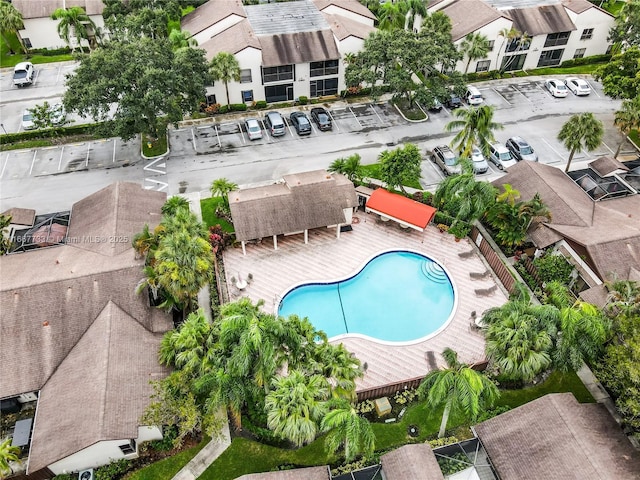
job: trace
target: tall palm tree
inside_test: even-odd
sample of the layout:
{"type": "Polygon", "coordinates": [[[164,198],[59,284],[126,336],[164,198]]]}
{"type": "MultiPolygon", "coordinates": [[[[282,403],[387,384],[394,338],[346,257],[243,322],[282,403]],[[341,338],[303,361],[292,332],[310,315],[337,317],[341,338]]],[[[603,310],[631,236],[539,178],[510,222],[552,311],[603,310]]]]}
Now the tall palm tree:
{"type": "Polygon", "coordinates": [[[246,388],[246,384],[241,377],[236,376],[221,365],[198,377],[195,381],[196,390],[202,394],[206,394],[208,409],[213,410],[223,407],[229,411],[235,427],[238,431],[242,429],[242,410],[248,398],[248,392],[246,388]]]}
{"type": "Polygon", "coordinates": [[[59,36],[75,51],[75,46],[71,45],[72,32],[78,46],[81,47],[81,40],[85,39],[89,41],[91,35],[88,26],[95,35],[97,28],[92,19],[87,15],[82,7],[75,6],[68,8],[59,8],[55,10],[51,16],[51,19],[59,21],[57,28],[59,36]]]}
{"type": "Polygon", "coordinates": [[[473,60],[484,59],[490,50],[490,44],[488,38],[484,35],[478,32],[470,32],[460,44],[460,52],[468,58],[464,73],[467,75],[470,64],[473,60]]]}
{"type": "Polygon", "coordinates": [[[509,184],[503,184],[503,192],[497,195],[496,201],[502,202],[506,202],[511,205],[515,205],[515,201],[520,197],[520,192],[516,189],[515,189],[509,184]]]}
{"type": "Polygon", "coordinates": [[[389,1],[380,5],[378,12],[378,28],[381,30],[388,30],[403,29],[405,26],[407,11],[406,4],[403,2],[393,2],[389,1]]]}
{"type": "Polygon", "coordinates": [[[350,462],[358,455],[362,454],[366,457],[370,457],[375,449],[375,435],[370,423],[366,418],[359,416],[353,405],[347,401],[343,400],[334,403],[331,410],[325,415],[321,422],[321,430],[328,433],[325,439],[325,449],[333,456],[341,447],[344,449],[345,461],[350,462]]]}
{"type": "Polygon", "coordinates": [[[617,158],[620,152],[622,146],[627,137],[632,130],[640,129],[640,96],[637,96],[630,100],[624,100],[620,109],[615,114],[614,124],[619,130],[623,137],[617,148],[614,158],[617,158]]]}
{"type": "Polygon", "coordinates": [[[11,461],[19,461],[20,448],[11,445],[12,440],[13,439],[9,438],[0,443],[0,476],[12,472],[11,468],[8,463],[11,461]]]}
{"type": "Polygon", "coordinates": [[[355,380],[363,376],[363,372],[360,361],[350,352],[346,348],[343,344],[334,345],[324,342],[318,346],[316,350],[315,367],[312,371],[321,375],[328,380],[332,397],[337,398],[344,398],[348,400],[355,400],[356,396],[355,390],[356,390],[355,380]]]}
{"type": "Polygon", "coordinates": [[[498,35],[504,38],[498,51],[498,55],[496,61],[496,70],[501,70],[500,59],[500,55],[504,50],[505,42],[509,41],[510,42],[514,40],[522,35],[518,30],[513,27],[507,28],[505,27],[499,31],[498,35]]]}
{"type": "Polygon", "coordinates": [[[265,401],[265,409],[267,413],[267,426],[278,436],[292,442],[295,446],[300,447],[314,440],[318,432],[318,424],[326,414],[329,395],[329,388],[326,379],[319,375],[308,376],[298,371],[293,370],[288,375],[275,378],[272,383],[272,389],[267,395],[265,401]]]}
{"type": "Polygon", "coordinates": [[[23,50],[24,52],[24,47],[18,31],[24,27],[23,22],[23,18],[21,12],[17,10],[13,4],[5,0],[0,0],[0,33],[5,43],[9,47],[10,53],[12,55],[16,53],[12,48],[10,43],[5,36],[5,33],[15,33],[20,41],[23,50]]]}
{"type": "Polygon", "coordinates": [[[489,142],[496,140],[492,131],[504,128],[502,124],[493,121],[494,107],[489,105],[483,105],[479,107],[470,107],[467,109],[458,109],[454,111],[454,115],[457,119],[452,121],[445,125],[445,130],[449,132],[460,129],[451,142],[453,147],[459,151],[464,158],[470,156],[473,146],[477,145],[485,154],[488,158],[489,150],[489,142]]]}
{"type": "MultiPolygon", "coordinates": [[[[515,43],[515,48],[511,51],[516,52],[528,49],[531,42],[531,37],[526,33],[521,33],[516,31],[518,35],[516,38],[511,39],[511,43],[515,43]]],[[[510,67],[517,55],[512,55],[505,61],[503,66],[498,67],[501,72],[505,70],[510,67]]]]}
{"type": "Polygon", "coordinates": [[[496,190],[490,183],[483,181],[477,181],[471,169],[460,174],[446,177],[438,186],[435,193],[433,201],[435,206],[455,217],[458,221],[468,222],[481,217],[494,202],[496,190]]]}
{"type": "Polygon", "coordinates": [[[222,197],[224,205],[228,210],[229,206],[229,201],[228,196],[229,192],[237,189],[238,185],[232,182],[225,178],[220,178],[213,181],[210,189],[212,194],[213,195],[222,197]]]}
{"type": "Polygon", "coordinates": [[[168,37],[174,51],[183,48],[194,47],[198,45],[197,41],[193,38],[189,32],[181,30],[176,28],[171,31],[168,37]]]}
{"type": "Polygon", "coordinates": [[[418,15],[423,18],[427,15],[427,11],[426,4],[425,0],[404,0],[405,5],[406,5],[405,9],[407,10],[405,24],[404,26],[405,30],[412,30],[415,20],[418,15]]]}
{"type": "Polygon", "coordinates": [[[426,398],[427,408],[434,409],[444,405],[443,415],[439,433],[439,439],[444,436],[448,419],[451,414],[461,413],[474,420],[483,408],[491,406],[499,396],[499,392],[496,386],[485,376],[468,365],[458,361],[456,352],[447,347],[442,354],[447,364],[447,368],[429,372],[418,388],[418,393],[421,398],[426,398]]]}
{"type": "Polygon", "coordinates": [[[606,311],[608,315],[614,318],[621,314],[627,317],[640,313],[640,283],[632,280],[614,280],[607,283],[608,294],[607,298],[606,311]]]}
{"type": "Polygon", "coordinates": [[[327,170],[330,172],[334,172],[344,174],[350,181],[355,182],[359,181],[362,176],[362,168],[360,163],[361,159],[360,155],[356,153],[346,158],[340,158],[331,163],[327,170]]]}
{"type": "Polygon", "coordinates": [[[571,163],[575,154],[578,150],[585,149],[589,151],[593,151],[601,144],[604,133],[603,123],[595,117],[592,113],[580,113],[572,116],[562,127],[557,137],[570,152],[569,158],[565,169],[565,173],[569,171],[571,163]]]}
{"type": "Polygon", "coordinates": [[[219,80],[223,82],[226,90],[227,103],[229,106],[230,102],[228,84],[232,80],[236,82],[240,80],[240,67],[237,60],[233,54],[226,52],[220,52],[210,61],[210,72],[214,81],[219,80]]]}
{"type": "Polygon", "coordinates": [[[166,333],[161,340],[158,359],[161,364],[177,368],[190,373],[195,373],[207,371],[211,367],[209,350],[213,348],[213,340],[212,329],[201,309],[196,312],[192,312],[178,329],[166,333]]]}

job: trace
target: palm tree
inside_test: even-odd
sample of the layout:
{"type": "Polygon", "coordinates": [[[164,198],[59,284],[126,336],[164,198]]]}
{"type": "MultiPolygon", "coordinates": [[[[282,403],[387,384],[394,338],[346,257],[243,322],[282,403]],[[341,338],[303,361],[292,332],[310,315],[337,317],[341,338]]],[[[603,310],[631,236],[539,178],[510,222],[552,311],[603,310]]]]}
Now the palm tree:
{"type": "Polygon", "coordinates": [[[19,33],[20,29],[24,28],[23,19],[21,12],[17,10],[13,4],[4,0],[0,0],[0,33],[5,43],[8,47],[11,55],[16,53],[12,48],[10,43],[5,36],[5,33],[15,33],[19,40],[24,52],[24,48],[19,33]]]}
{"type": "Polygon", "coordinates": [[[621,314],[627,317],[640,313],[640,284],[632,280],[614,280],[607,283],[608,294],[607,298],[606,311],[608,315],[614,318],[621,314]]]}
{"type": "Polygon", "coordinates": [[[454,111],[454,116],[458,118],[445,125],[445,130],[449,132],[455,130],[460,129],[453,139],[452,144],[454,148],[461,152],[461,156],[466,157],[470,156],[474,144],[481,148],[487,157],[489,153],[489,142],[495,140],[493,130],[502,129],[503,125],[493,121],[494,107],[489,105],[483,105],[479,107],[471,107],[467,109],[458,109],[454,111]]]}
{"type": "Polygon", "coordinates": [[[206,371],[211,367],[209,350],[213,348],[213,339],[211,326],[200,308],[197,312],[190,313],[187,318],[178,329],[166,333],[162,338],[158,357],[161,364],[177,368],[191,374],[206,371]]]}
{"type": "Polygon", "coordinates": [[[325,448],[332,456],[336,453],[340,447],[344,447],[345,459],[346,462],[351,462],[357,455],[362,454],[366,457],[370,457],[375,449],[375,435],[370,423],[366,418],[359,416],[352,404],[344,400],[335,402],[334,406],[324,417],[321,422],[321,431],[325,432],[329,432],[325,439],[325,448]]]}
{"type": "Polygon", "coordinates": [[[343,398],[349,400],[355,400],[356,396],[355,392],[356,388],[355,380],[363,376],[363,371],[359,360],[341,344],[335,345],[324,342],[316,348],[316,357],[314,360],[314,367],[311,371],[319,374],[328,380],[332,397],[337,398],[343,398]]]}
{"type": "Polygon", "coordinates": [[[362,176],[361,174],[362,168],[360,163],[361,159],[360,155],[356,153],[346,158],[340,158],[331,163],[327,170],[330,172],[336,172],[345,175],[351,181],[355,183],[360,180],[362,176]]]}
{"type": "Polygon", "coordinates": [[[314,440],[318,432],[318,424],[325,415],[327,410],[327,405],[326,401],[329,397],[329,387],[326,379],[319,375],[308,376],[299,371],[293,370],[288,375],[275,378],[272,383],[272,389],[267,395],[265,401],[265,409],[267,413],[267,425],[277,436],[292,442],[295,446],[299,447],[314,440]]]}
{"type": "Polygon", "coordinates": [[[232,182],[225,178],[220,178],[213,181],[210,189],[213,196],[218,196],[222,197],[223,203],[227,210],[229,209],[229,201],[228,196],[229,192],[237,189],[238,185],[232,182]]]}
{"type": "Polygon", "coordinates": [[[439,433],[439,439],[444,436],[448,419],[451,414],[461,413],[475,421],[482,408],[491,406],[499,396],[499,392],[496,386],[486,376],[467,365],[458,361],[456,352],[447,347],[442,354],[447,364],[447,368],[429,372],[418,388],[418,393],[421,398],[426,398],[426,406],[430,409],[435,409],[445,405],[439,433]]]}
{"type": "Polygon", "coordinates": [[[9,215],[0,215],[0,255],[5,255],[9,250],[11,246],[11,241],[9,237],[9,227],[11,223],[12,217],[9,215]]]}
{"type": "MultiPolygon", "coordinates": [[[[511,51],[517,52],[528,49],[531,41],[531,37],[527,34],[518,32],[518,36],[510,41],[515,43],[515,48],[511,51]]],[[[501,72],[505,70],[510,67],[517,55],[512,55],[505,61],[503,66],[499,67],[501,72]]]]}
{"type": "Polygon", "coordinates": [[[178,50],[182,48],[194,47],[198,45],[197,41],[191,36],[189,32],[180,30],[176,28],[171,31],[168,38],[172,46],[173,50],[178,50]]]}
{"type": "Polygon", "coordinates": [[[20,453],[20,448],[11,445],[12,440],[13,439],[9,438],[0,443],[0,475],[13,472],[9,464],[10,461],[18,461],[20,453]]]}
{"type": "Polygon", "coordinates": [[[173,196],[166,201],[163,205],[161,209],[161,214],[169,216],[174,216],[179,210],[184,209],[189,210],[189,201],[183,197],[177,196],[173,196]]]}
{"type": "Polygon", "coordinates": [[[562,127],[557,137],[570,152],[569,158],[565,169],[565,173],[569,171],[572,160],[575,154],[578,150],[585,149],[589,151],[593,151],[601,144],[604,133],[603,124],[591,113],[580,113],[572,116],[562,127]]]}
{"type": "Polygon", "coordinates": [[[415,22],[416,16],[419,15],[423,18],[427,15],[427,11],[426,4],[425,0],[403,0],[406,5],[405,9],[407,10],[406,17],[405,25],[404,26],[405,30],[412,30],[415,22]]]}
{"type": "Polygon", "coordinates": [[[227,52],[220,52],[210,61],[210,72],[212,75],[213,80],[218,80],[223,81],[226,89],[227,104],[230,104],[228,84],[232,80],[236,82],[240,80],[240,66],[235,56],[227,52]]]}
{"type": "Polygon", "coordinates": [[[617,148],[614,158],[617,158],[620,152],[622,145],[629,134],[632,130],[640,129],[640,96],[637,96],[630,100],[624,100],[620,109],[615,114],[614,124],[619,130],[623,137],[617,148]]]}
{"type": "Polygon", "coordinates": [[[496,198],[496,201],[502,202],[506,202],[512,206],[515,205],[515,201],[520,197],[520,192],[516,189],[515,189],[509,184],[503,184],[504,192],[500,193],[496,198]]]}
{"type": "Polygon", "coordinates": [[[246,388],[246,384],[243,379],[229,372],[222,366],[218,366],[196,379],[195,386],[197,391],[207,395],[208,410],[215,410],[221,407],[225,407],[230,413],[235,427],[238,431],[242,429],[242,410],[248,397],[248,392],[246,388]]]}
{"type": "Polygon", "coordinates": [[[437,187],[433,200],[434,206],[450,214],[460,221],[467,222],[480,218],[494,202],[496,190],[490,183],[483,181],[477,181],[473,173],[472,168],[458,175],[447,176],[437,187]]]}
{"type": "Polygon", "coordinates": [[[72,31],[78,45],[80,48],[82,39],[90,40],[90,33],[87,27],[88,25],[95,34],[97,28],[92,19],[87,15],[82,7],[74,6],[67,9],[63,8],[56,9],[50,17],[54,20],[60,20],[57,27],[59,36],[71,47],[73,52],[76,46],[71,46],[71,33],[72,31]]]}
{"type": "Polygon", "coordinates": [[[460,44],[460,50],[462,54],[468,58],[464,73],[467,74],[471,61],[485,58],[490,49],[490,44],[488,38],[480,33],[470,32],[460,44]]]}
{"type": "Polygon", "coordinates": [[[383,4],[381,4],[378,10],[378,28],[381,30],[391,30],[404,28],[407,16],[406,4],[403,2],[392,2],[390,1],[383,4]]]}
{"type": "Polygon", "coordinates": [[[507,28],[505,27],[499,31],[498,35],[504,38],[500,47],[496,61],[496,70],[501,70],[500,61],[500,54],[503,52],[505,43],[507,41],[511,42],[522,35],[518,30],[513,27],[507,28]]]}

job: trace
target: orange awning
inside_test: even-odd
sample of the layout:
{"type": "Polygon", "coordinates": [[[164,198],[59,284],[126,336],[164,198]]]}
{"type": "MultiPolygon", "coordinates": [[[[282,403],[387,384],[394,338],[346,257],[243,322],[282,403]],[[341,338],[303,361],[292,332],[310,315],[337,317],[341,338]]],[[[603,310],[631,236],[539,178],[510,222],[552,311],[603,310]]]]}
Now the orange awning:
{"type": "Polygon", "coordinates": [[[417,230],[423,231],[433,218],[437,210],[430,206],[426,205],[405,197],[401,195],[389,192],[383,188],[379,188],[372,193],[366,204],[366,210],[381,215],[402,224],[405,224],[417,230]]]}

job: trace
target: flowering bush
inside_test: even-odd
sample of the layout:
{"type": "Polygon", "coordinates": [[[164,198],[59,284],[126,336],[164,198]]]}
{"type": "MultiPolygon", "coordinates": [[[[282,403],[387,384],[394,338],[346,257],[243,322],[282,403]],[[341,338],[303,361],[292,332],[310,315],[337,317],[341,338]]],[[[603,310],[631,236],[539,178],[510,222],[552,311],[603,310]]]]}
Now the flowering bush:
{"type": "Polygon", "coordinates": [[[212,104],[206,107],[204,110],[207,115],[213,115],[219,112],[220,110],[221,105],[218,103],[214,103],[216,104],[212,104]]]}
{"type": "Polygon", "coordinates": [[[417,393],[415,389],[408,390],[397,391],[392,400],[399,405],[404,405],[413,401],[417,397],[417,393]]]}
{"type": "Polygon", "coordinates": [[[366,400],[362,402],[361,402],[356,405],[356,410],[358,414],[364,414],[372,412],[375,410],[375,403],[371,400],[366,400]]]}

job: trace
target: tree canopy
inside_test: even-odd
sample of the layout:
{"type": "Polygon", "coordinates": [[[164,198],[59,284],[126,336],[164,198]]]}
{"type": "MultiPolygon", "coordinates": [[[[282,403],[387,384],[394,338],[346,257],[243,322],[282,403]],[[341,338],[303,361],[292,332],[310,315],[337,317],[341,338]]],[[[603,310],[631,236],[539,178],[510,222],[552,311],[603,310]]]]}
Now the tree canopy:
{"type": "Polygon", "coordinates": [[[169,40],[140,37],[125,41],[115,40],[96,50],[90,55],[82,56],[79,67],[67,77],[67,88],[63,101],[67,112],[74,112],[91,117],[97,121],[106,121],[104,128],[112,134],[127,140],[139,133],[145,133],[157,137],[160,117],[166,116],[169,122],[177,123],[186,114],[196,110],[205,94],[205,86],[211,83],[204,51],[188,48],[173,51],[169,40]]]}
{"type": "Polygon", "coordinates": [[[619,54],[613,56],[609,62],[597,68],[594,72],[594,78],[602,83],[604,93],[610,97],[618,99],[634,99],[640,95],[640,46],[635,46],[619,54]]]}
{"type": "Polygon", "coordinates": [[[421,171],[420,165],[422,160],[420,152],[417,146],[413,144],[407,144],[403,147],[399,147],[391,151],[387,150],[383,151],[379,156],[380,164],[380,172],[381,180],[385,182],[389,188],[399,187],[406,195],[404,184],[420,181],[421,171]]]}
{"type": "Polygon", "coordinates": [[[593,115],[593,113],[588,112],[573,115],[562,127],[557,137],[570,152],[565,169],[565,173],[569,171],[573,157],[577,151],[582,150],[593,151],[601,144],[604,133],[604,128],[602,122],[593,115]]]}
{"type": "MultiPolygon", "coordinates": [[[[10,43],[5,37],[5,33],[18,33],[18,30],[24,28],[22,14],[17,10],[13,4],[4,0],[0,0],[0,33],[6,46],[8,46],[10,54],[15,54],[10,43]]],[[[21,41],[19,34],[18,37],[21,41]]]]}
{"type": "Polygon", "coordinates": [[[614,27],[610,30],[609,37],[609,41],[622,44],[640,47],[640,0],[627,0],[616,17],[614,27]]]}

